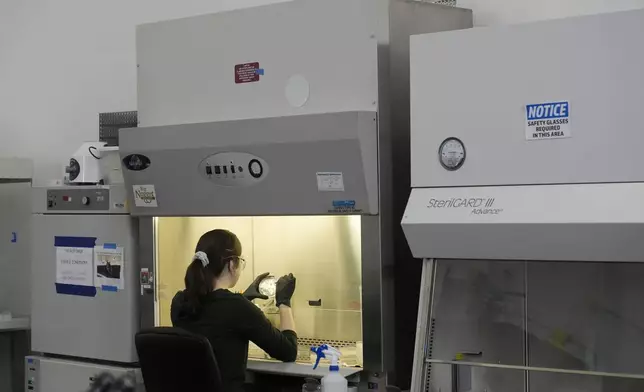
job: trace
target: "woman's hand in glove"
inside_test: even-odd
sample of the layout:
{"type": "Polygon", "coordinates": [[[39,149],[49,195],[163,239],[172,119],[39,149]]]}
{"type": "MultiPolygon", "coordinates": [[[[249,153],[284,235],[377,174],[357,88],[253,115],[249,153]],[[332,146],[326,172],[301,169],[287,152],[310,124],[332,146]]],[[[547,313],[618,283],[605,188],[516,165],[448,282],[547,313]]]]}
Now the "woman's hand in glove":
{"type": "Polygon", "coordinates": [[[265,300],[268,299],[268,296],[261,294],[259,290],[259,286],[262,280],[263,280],[271,274],[267,272],[256,277],[256,278],[250,286],[244,291],[243,296],[250,301],[257,299],[261,299],[265,300]]]}
{"type": "Polygon", "coordinates": [[[296,285],[296,279],[291,272],[291,274],[282,277],[277,281],[276,288],[276,305],[278,306],[283,305],[291,307],[291,299],[294,293],[296,285]]]}

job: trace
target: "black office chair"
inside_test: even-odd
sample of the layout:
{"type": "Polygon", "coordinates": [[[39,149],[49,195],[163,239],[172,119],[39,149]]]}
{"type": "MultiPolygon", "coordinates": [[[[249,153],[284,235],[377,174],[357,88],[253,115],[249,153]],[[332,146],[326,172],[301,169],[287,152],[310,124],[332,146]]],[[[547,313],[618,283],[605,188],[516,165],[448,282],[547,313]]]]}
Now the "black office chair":
{"type": "Polygon", "coordinates": [[[135,341],[145,385],[146,392],[181,392],[188,391],[211,392],[223,392],[219,368],[210,343],[206,338],[177,328],[159,327],[138,332],[135,341]]]}

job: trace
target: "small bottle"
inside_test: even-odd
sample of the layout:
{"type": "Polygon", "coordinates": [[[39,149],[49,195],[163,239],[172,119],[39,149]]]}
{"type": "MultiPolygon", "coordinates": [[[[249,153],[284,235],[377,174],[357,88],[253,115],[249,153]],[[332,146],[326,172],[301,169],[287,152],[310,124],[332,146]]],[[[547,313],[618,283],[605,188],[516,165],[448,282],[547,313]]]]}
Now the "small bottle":
{"type": "Polygon", "coordinates": [[[314,369],[319,365],[320,359],[325,358],[330,359],[331,364],[329,368],[329,373],[323,377],[321,382],[322,392],[348,392],[348,381],[340,373],[339,358],[341,354],[340,351],[328,345],[322,345],[318,348],[312,347],[311,350],[316,353],[317,357],[314,369]]]}

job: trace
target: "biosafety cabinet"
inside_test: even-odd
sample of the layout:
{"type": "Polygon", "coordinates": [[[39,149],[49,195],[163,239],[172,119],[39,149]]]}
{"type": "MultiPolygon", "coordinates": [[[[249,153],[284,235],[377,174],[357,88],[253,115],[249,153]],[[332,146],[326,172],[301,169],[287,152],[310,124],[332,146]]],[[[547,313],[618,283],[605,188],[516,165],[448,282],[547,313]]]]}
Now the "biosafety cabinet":
{"type": "MultiPolygon", "coordinates": [[[[137,30],[138,112],[139,128],[120,131],[120,149],[131,214],[139,218],[140,263],[147,280],[141,304],[144,325],[169,325],[169,305],[174,294],[183,288],[183,278],[199,237],[209,229],[224,228],[235,232],[241,240],[248,266],[235,290],[243,290],[259,273],[268,272],[276,276],[291,272],[297,276],[298,287],[293,305],[300,341],[298,364],[276,366],[258,347],[250,346],[249,371],[297,375],[321,375],[311,370],[309,346],[327,341],[343,350],[344,375],[360,374],[360,381],[382,383],[393,380],[394,359],[393,266],[397,254],[404,255],[404,243],[393,243],[408,191],[408,47],[411,34],[472,27],[471,11],[413,1],[383,0],[301,0],[279,4],[139,26],[137,30]]],[[[271,319],[278,319],[270,303],[257,302],[271,319]]]]}
{"type": "Polygon", "coordinates": [[[401,223],[414,256],[424,260],[412,391],[644,391],[644,363],[640,357],[644,342],[644,312],[642,306],[644,270],[644,155],[640,154],[644,141],[640,116],[644,100],[644,55],[640,47],[644,32],[644,10],[640,10],[511,26],[475,29],[411,37],[411,132],[412,192],[401,223]]]}

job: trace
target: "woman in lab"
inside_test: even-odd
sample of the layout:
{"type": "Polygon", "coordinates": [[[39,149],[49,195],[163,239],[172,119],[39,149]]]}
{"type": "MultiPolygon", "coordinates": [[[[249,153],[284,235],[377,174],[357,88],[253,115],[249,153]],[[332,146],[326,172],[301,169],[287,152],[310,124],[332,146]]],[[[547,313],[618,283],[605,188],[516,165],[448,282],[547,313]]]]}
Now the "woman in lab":
{"type": "Polygon", "coordinates": [[[279,308],[281,330],[276,329],[263,314],[261,310],[250,301],[257,298],[267,298],[259,293],[259,282],[269,274],[261,274],[243,294],[236,294],[228,290],[237,283],[246,263],[242,256],[242,246],[236,235],[226,230],[213,230],[204,234],[197,243],[195,255],[186,272],[185,281],[186,288],[174,297],[171,308],[171,319],[174,326],[206,337],[212,345],[221,373],[223,385],[226,392],[243,391],[249,341],[252,341],[274,358],[286,362],[295,361],[297,354],[297,338],[291,306],[291,301],[295,288],[296,281],[292,274],[279,278],[276,287],[276,304],[279,308]]]}

